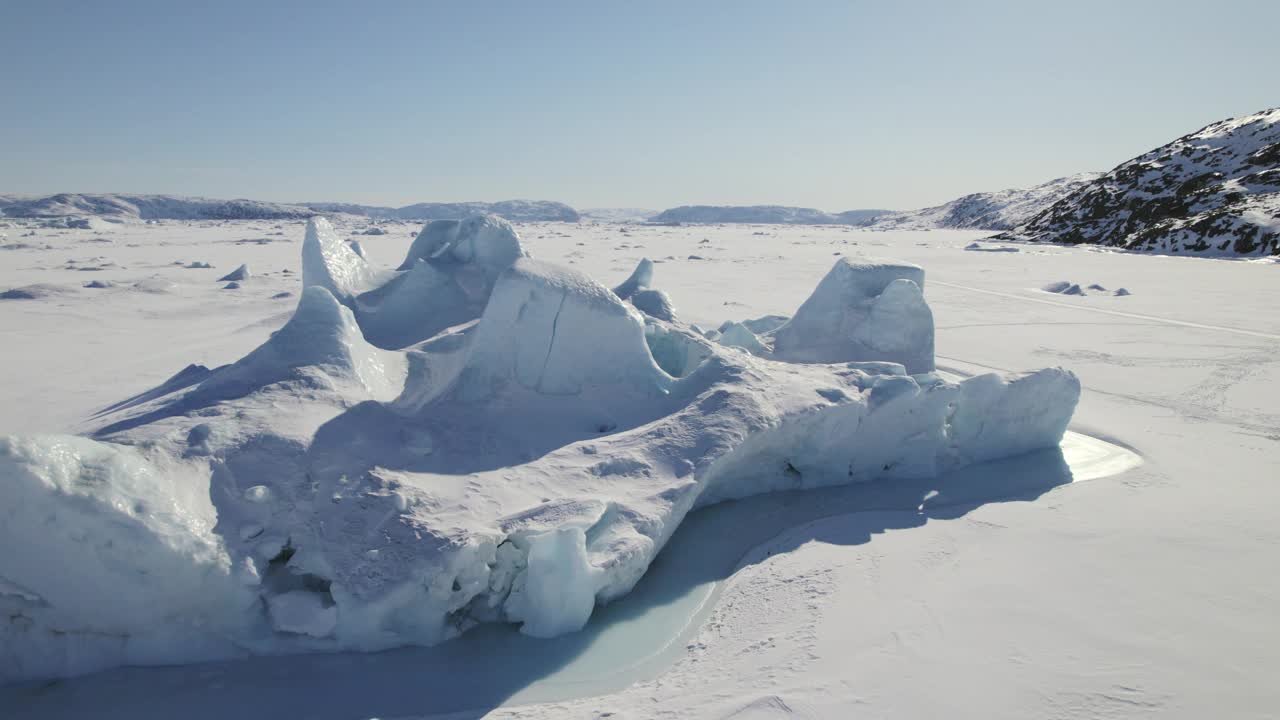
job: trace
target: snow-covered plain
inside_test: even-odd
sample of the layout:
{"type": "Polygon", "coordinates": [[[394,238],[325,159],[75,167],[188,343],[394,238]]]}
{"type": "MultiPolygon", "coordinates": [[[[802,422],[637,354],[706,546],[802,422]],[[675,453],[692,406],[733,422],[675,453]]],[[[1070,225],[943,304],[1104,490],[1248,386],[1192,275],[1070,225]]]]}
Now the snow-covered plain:
{"type": "MultiPolygon", "coordinates": [[[[821,512],[788,516],[792,523],[833,514],[793,529],[738,517],[765,534],[741,539],[752,549],[706,607],[694,629],[638,682],[612,695],[494,711],[532,716],[812,716],[942,714],[988,717],[1128,716],[1140,711],[1195,717],[1214,712],[1265,715],[1277,699],[1264,680],[1277,665],[1267,606],[1278,585],[1264,573],[1276,513],[1267,480],[1277,470],[1276,361],[1280,323],[1266,313],[1276,300],[1273,265],[1025,246],[1017,254],[964,252],[979,232],[861,232],[845,228],[705,227],[533,224],[518,228],[534,257],[580,268],[603,283],[622,283],[643,256],[656,259],[656,281],[682,318],[713,329],[725,321],[794,312],[839,255],[890,257],[926,266],[939,365],[958,374],[1064,365],[1076,371],[1085,386],[1075,427],[1135,448],[1148,462],[1119,476],[1067,487],[1041,464],[1012,496],[1039,497],[1037,503],[981,503],[1010,496],[1009,488],[932,513],[903,498],[886,505],[828,490],[821,512]],[[1053,296],[1039,289],[1063,277],[1132,291],[1130,296],[1053,296]]],[[[1,432],[79,430],[90,411],[155,386],[191,362],[220,365],[244,356],[290,317],[297,299],[301,224],[248,222],[49,231],[20,239],[31,247],[5,251],[0,289],[40,285],[39,300],[0,300],[0,331],[4,335],[1,432]],[[244,262],[253,274],[233,291],[214,281],[244,262]],[[106,281],[107,288],[82,288],[90,279],[106,281]]],[[[57,716],[102,706],[124,715],[219,712],[218,698],[256,699],[264,716],[417,716],[567,696],[519,693],[588,653],[594,627],[619,627],[598,616],[584,633],[552,641],[549,666],[493,670],[493,652],[478,658],[499,680],[431,685],[427,650],[168,669],[118,670],[45,688],[19,687],[0,690],[5,716],[57,716]],[[304,693],[319,672],[325,693],[304,693]]],[[[367,256],[383,267],[397,266],[416,227],[389,225],[390,235],[360,237],[367,256]]],[[[766,518],[791,501],[767,498],[712,508],[729,516],[754,502],[766,518]]],[[[708,537],[748,533],[722,529],[708,537]]]]}

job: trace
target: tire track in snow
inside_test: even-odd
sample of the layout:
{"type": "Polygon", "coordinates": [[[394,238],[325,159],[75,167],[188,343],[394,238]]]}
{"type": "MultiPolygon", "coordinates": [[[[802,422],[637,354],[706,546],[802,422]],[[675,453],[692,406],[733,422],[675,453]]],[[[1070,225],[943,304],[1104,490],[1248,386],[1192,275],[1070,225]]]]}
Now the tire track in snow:
{"type": "Polygon", "coordinates": [[[929,280],[930,284],[956,289],[1057,307],[1151,321],[1193,328],[1231,333],[1272,340],[1280,341],[1280,335],[1236,328],[1198,323],[1136,313],[1083,306],[1026,296],[1018,294],[978,288],[935,280],[929,280]]]}

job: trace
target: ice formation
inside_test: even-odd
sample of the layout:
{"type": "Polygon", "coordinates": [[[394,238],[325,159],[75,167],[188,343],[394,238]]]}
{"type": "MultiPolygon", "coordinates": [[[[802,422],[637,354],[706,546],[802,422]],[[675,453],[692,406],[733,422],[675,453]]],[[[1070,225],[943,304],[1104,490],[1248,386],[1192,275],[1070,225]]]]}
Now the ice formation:
{"type": "Polygon", "coordinates": [[[474,320],[481,314],[499,274],[524,254],[518,236],[509,222],[494,216],[480,216],[461,221],[441,220],[428,223],[415,239],[396,275],[379,287],[361,293],[351,303],[369,342],[384,348],[402,348],[429,338],[450,327],[474,320]]]}
{"type": "Polygon", "coordinates": [[[787,324],[774,331],[774,357],[785,361],[824,363],[869,360],[885,360],[901,363],[910,374],[934,370],[934,332],[932,314],[923,297],[924,271],[920,267],[906,264],[863,264],[841,257],[787,324]]]}
{"type": "Polygon", "coordinates": [[[651,262],[613,291],[577,272],[527,258],[511,225],[492,217],[427,225],[398,272],[374,272],[321,218],[310,222],[304,244],[304,289],[291,322],[245,358],[221,369],[189,368],[156,390],[108,409],[94,437],[31,436],[0,439],[0,546],[25,550],[0,554],[0,606],[12,620],[0,630],[0,679],[63,676],[123,663],[172,663],[242,654],[378,648],[437,643],[484,621],[519,623],[523,632],[544,638],[580,629],[596,607],[630,591],[688,512],[711,503],[766,492],[842,483],[929,477],[963,465],[1058,444],[1074,411],[1080,383],[1064,369],[947,382],[933,373],[933,328],[918,267],[839,262],[790,321],[775,316],[731,325],[720,338],[761,347],[730,347],[632,303],[652,282],[651,262]]]}
{"type": "Polygon", "coordinates": [[[247,264],[241,264],[233,271],[219,278],[217,282],[238,282],[246,280],[251,276],[247,264]]]}
{"type": "Polygon", "coordinates": [[[650,259],[646,258],[641,260],[629,278],[614,289],[614,293],[620,298],[629,302],[647,316],[670,322],[675,320],[675,313],[673,305],[666,293],[651,287],[654,265],[650,259]]]}

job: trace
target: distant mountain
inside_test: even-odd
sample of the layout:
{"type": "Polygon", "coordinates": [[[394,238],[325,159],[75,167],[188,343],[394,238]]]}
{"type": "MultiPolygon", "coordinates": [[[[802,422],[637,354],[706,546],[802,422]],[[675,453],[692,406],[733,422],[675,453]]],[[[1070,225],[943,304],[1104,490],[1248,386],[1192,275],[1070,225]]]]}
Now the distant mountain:
{"type": "Polygon", "coordinates": [[[91,216],[122,220],[175,219],[303,219],[318,213],[306,207],[241,199],[227,200],[159,195],[113,194],[81,194],[64,193],[43,197],[8,195],[0,196],[0,213],[12,217],[53,218],[76,216],[91,216]]]}
{"type": "Polygon", "coordinates": [[[865,209],[861,210],[851,210],[838,213],[835,215],[836,223],[858,226],[864,226],[872,224],[879,218],[893,214],[893,211],[877,209],[865,209]]]}
{"type": "Polygon", "coordinates": [[[877,229],[981,229],[1006,230],[1016,227],[1051,205],[1099,177],[1102,173],[1082,173],[1057,179],[1028,188],[969,194],[941,205],[917,210],[890,213],[876,218],[870,225],[877,229]]]}
{"type": "Polygon", "coordinates": [[[439,219],[457,219],[479,214],[494,214],[513,222],[550,221],[577,222],[582,218],[577,211],[564,203],[549,201],[510,200],[498,202],[419,203],[398,208],[327,202],[311,202],[299,204],[314,211],[326,213],[344,213],[367,216],[376,219],[389,219],[419,221],[439,219]]]}
{"type": "Polygon", "coordinates": [[[890,212],[881,210],[857,210],[839,214],[833,214],[812,208],[764,205],[752,206],[711,206],[700,205],[676,207],[666,210],[652,218],[653,222],[674,223],[739,223],[762,224],[863,224],[878,215],[890,212]]]}
{"type": "Polygon", "coordinates": [[[1238,118],[1217,122],[1124,163],[1053,204],[1013,230],[997,237],[1032,241],[1106,245],[1138,250],[1229,255],[1280,255],[1280,107],[1238,118]]]}
{"type": "Polygon", "coordinates": [[[704,223],[800,224],[836,224],[885,229],[980,229],[1003,230],[1012,228],[1086,183],[1098,177],[1099,173],[1085,173],[1055,180],[1030,188],[971,194],[938,206],[908,211],[868,209],[831,213],[812,208],[781,206],[684,206],[666,210],[651,219],[656,222],[704,223]]]}
{"type": "Polygon", "coordinates": [[[559,202],[514,200],[490,203],[478,202],[452,203],[421,203],[398,208],[339,203],[274,203],[242,199],[226,200],[160,195],[116,194],[64,194],[45,196],[0,195],[0,214],[11,217],[52,218],[86,216],[125,221],[159,219],[197,220],[202,219],[304,219],[315,215],[341,213],[367,216],[372,218],[417,221],[464,218],[476,214],[493,213],[511,221],[579,221],[579,214],[572,208],[559,202]]]}
{"type": "Polygon", "coordinates": [[[656,210],[637,208],[592,208],[579,211],[582,218],[603,222],[639,222],[646,221],[660,213],[656,210]]]}

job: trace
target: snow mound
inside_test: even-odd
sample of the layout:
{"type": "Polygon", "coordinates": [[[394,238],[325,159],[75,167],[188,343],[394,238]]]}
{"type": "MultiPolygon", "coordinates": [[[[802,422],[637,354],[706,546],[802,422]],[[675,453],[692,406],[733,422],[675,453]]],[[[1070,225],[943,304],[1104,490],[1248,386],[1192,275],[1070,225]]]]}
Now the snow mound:
{"type": "Polygon", "coordinates": [[[790,362],[825,363],[870,360],[881,360],[901,363],[911,374],[934,370],[934,334],[932,314],[923,297],[924,271],[920,267],[906,264],[858,263],[842,257],[790,320],[773,332],[773,353],[776,358],[790,362]]]}
{"type": "Polygon", "coordinates": [[[10,289],[0,292],[0,300],[39,300],[64,296],[73,292],[70,288],[52,284],[40,283],[10,289]]]}
{"type": "Polygon", "coordinates": [[[1080,296],[1086,295],[1085,291],[1078,284],[1067,281],[1057,281],[1047,284],[1041,288],[1044,292],[1063,295],[1080,296]]]}
{"type": "Polygon", "coordinates": [[[351,311],[342,305],[324,287],[312,286],[304,289],[294,314],[286,324],[263,344],[235,363],[219,369],[197,387],[197,392],[213,394],[221,398],[242,396],[257,388],[289,378],[298,368],[317,367],[330,374],[354,379],[375,397],[394,397],[403,385],[405,364],[402,357],[377,349],[365,341],[351,311]]]}
{"type": "Polygon", "coordinates": [[[613,292],[581,273],[528,259],[506,223],[483,219],[424,229],[404,271],[371,292],[376,279],[322,219],[310,222],[304,247],[305,288],[290,322],[245,358],[219,369],[190,368],[154,390],[106,409],[95,438],[38,436],[0,439],[0,543],[25,552],[0,553],[0,607],[12,620],[0,628],[0,679],[69,675],[124,663],[190,662],[235,654],[374,649],[441,642],[481,623],[518,623],[524,633],[545,638],[580,629],[599,605],[629,592],[690,510],[734,497],[844,483],[928,478],[963,465],[1059,444],[1079,397],[1079,381],[1064,369],[948,382],[933,374],[932,321],[920,291],[924,272],[915,266],[838,262],[790,322],[778,316],[727,326],[721,338],[756,338],[755,354],[713,343],[688,325],[644,316],[631,303],[651,279],[651,265],[613,292]],[[379,315],[400,295],[387,325],[458,309],[451,304],[472,280],[482,309],[474,323],[448,327],[404,351],[382,350],[368,340],[367,296],[380,292],[379,315]]]}
{"type": "Polygon", "coordinates": [[[977,242],[973,242],[965,246],[964,250],[968,251],[985,252],[1020,252],[1020,248],[1001,246],[984,246],[977,242]]]}

